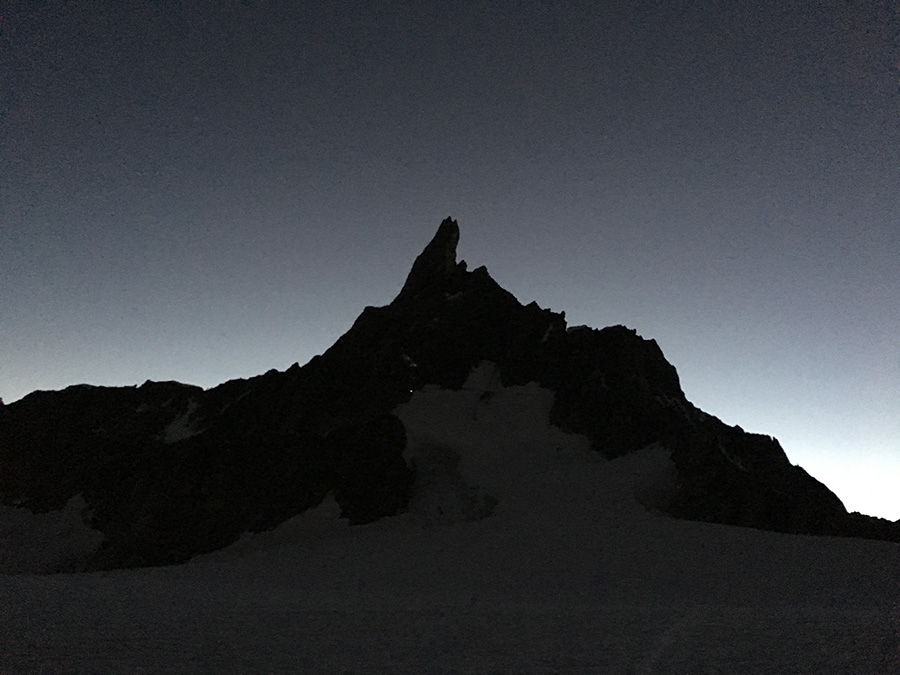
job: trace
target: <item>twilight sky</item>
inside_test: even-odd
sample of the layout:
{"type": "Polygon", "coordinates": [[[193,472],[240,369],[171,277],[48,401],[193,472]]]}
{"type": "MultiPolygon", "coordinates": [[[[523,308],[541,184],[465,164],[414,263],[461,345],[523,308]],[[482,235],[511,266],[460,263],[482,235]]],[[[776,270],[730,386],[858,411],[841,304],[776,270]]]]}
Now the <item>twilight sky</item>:
{"type": "Polygon", "coordinates": [[[36,389],[58,389],[74,383],[121,385],[172,379],[206,386],[308,361],[348,329],[364,306],[388,304],[444,216],[457,218],[462,232],[459,253],[473,267],[481,265],[521,300],[565,312],[571,325],[625,324],[659,343],[692,402],[725,422],[777,437],[791,459],[832,488],[851,510],[900,519],[900,15],[883,2],[646,2],[386,2],[164,1],[70,3],[7,0],[0,7],[0,397],[9,403],[36,389]]]}

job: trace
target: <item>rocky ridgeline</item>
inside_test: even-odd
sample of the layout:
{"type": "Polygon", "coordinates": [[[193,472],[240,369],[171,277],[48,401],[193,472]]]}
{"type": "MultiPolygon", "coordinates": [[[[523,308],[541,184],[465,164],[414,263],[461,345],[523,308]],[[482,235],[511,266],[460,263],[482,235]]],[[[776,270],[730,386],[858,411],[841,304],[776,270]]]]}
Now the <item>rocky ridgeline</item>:
{"type": "Polygon", "coordinates": [[[319,503],[331,492],[351,523],[364,523],[405,510],[416,478],[404,460],[405,427],[391,412],[425,384],[459,389],[475,365],[487,360],[497,364],[505,385],[536,382],[556,394],[550,420],[564,430],[586,435],[596,451],[611,459],[659,442],[671,451],[678,478],[663,506],[672,516],[792,533],[853,536],[900,541],[900,523],[848,513],[834,493],[790,462],[776,440],[728,426],[694,407],[683,395],[676,371],[655,343],[622,326],[567,329],[564,314],[521,303],[492,279],[483,266],[471,271],[455,255],[460,229],[448,218],[414,264],[398,297],[386,307],[367,307],[352,326],[331,348],[305,365],[225,383],[207,391],[172,381],[117,388],[77,385],[58,392],[36,392],[0,409],[0,501],[40,512],[59,510],[74,496],[82,494],[91,511],[91,526],[105,533],[103,545],[88,565],[96,569],[172,564],[227,545],[246,532],[268,529],[319,503]]]}

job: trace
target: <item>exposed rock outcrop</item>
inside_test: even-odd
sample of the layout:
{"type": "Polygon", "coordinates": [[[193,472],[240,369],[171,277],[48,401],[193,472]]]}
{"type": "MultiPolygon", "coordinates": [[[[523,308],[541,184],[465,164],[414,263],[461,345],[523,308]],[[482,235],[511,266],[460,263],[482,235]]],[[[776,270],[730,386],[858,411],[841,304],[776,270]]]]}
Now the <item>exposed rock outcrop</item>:
{"type": "Polygon", "coordinates": [[[460,234],[457,222],[451,218],[446,218],[440,225],[432,240],[414,262],[398,298],[409,299],[416,298],[420,293],[441,288],[456,274],[464,272],[465,267],[458,269],[456,259],[456,252],[460,234]]]}

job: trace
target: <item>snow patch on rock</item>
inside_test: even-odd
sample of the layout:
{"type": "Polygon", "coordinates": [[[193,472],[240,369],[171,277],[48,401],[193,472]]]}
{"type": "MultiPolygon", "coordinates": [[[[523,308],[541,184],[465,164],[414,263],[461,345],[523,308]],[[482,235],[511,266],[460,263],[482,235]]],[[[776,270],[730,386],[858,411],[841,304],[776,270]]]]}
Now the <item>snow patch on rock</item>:
{"type": "Polygon", "coordinates": [[[522,386],[504,387],[497,367],[485,361],[474,368],[461,390],[447,390],[434,386],[424,388],[394,411],[407,428],[406,461],[416,468],[417,481],[410,507],[411,516],[426,524],[470,522],[495,514],[533,522],[537,519],[554,521],[591,520],[609,503],[627,504],[640,511],[663,509],[674,484],[674,469],[666,449],[656,445],[636,454],[610,462],[591,449],[589,440],[584,436],[565,432],[548,422],[555,394],[533,382],[522,386]]]}
{"type": "Polygon", "coordinates": [[[193,399],[189,399],[185,412],[168,424],[163,430],[160,435],[160,439],[167,444],[172,444],[196,435],[201,432],[197,425],[197,421],[193,419],[194,414],[198,407],[198,403],[193,399]]]}

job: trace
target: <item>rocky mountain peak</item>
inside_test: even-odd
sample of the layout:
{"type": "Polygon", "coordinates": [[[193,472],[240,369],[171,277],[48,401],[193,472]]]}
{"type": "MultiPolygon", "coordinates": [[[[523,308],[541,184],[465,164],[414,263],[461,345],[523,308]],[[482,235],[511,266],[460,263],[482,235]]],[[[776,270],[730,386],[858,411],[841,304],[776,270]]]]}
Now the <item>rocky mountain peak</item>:
{"type": "Polygon", "coordinates": [[[430,242],[416,259],[397,299],[413,298],[422,293],[430,290],[439,289],[456,273],[465,269],[464,262],[461,269],[457,266],[456,253],[460,233],[457,221],[449,217],[442,221],[436,233],[430,242]]]}
{"type": "Polygon", "coordinates": [[[350,523],[363,523],[406,510],[416,485],[416,469],[405,461],[406,429],[395,413],[416,391],[429,387],[460,390],[473,370],[488,361],[504,387],[532,384],[551,394],[550,422],[558,429],[583,436],[591,449],[611,461],[653,445],[669,450],[675,478],[656,506],[676,517],[786,532],[854,536],[900,541],[900,525],[847,512],[838,498],[799,467],[793,466],[775,439],[742,431],[698,410],[685,397],[676,371],[656,343],[623,326],[567,329],[564,315],[531,303],[525,305],[495,282],[482,266],[470,272],[455,257],[460,234],[457,222],[447,217],[414,263],[399,296],[387,306],[366,308],[351,327],[331,348],[305,365],[225,383],[208,390],[170,382],[120,388],[74,386],[60,392],[37,392],[0,409],[0,503],[46,512],[60,509],[80,494],[91,513],[89,526],[104,533],[102,548],[84,565],[94,569],[177,563],[229,544],[246,532],[271,528],[333,496],[350,523]]]}

